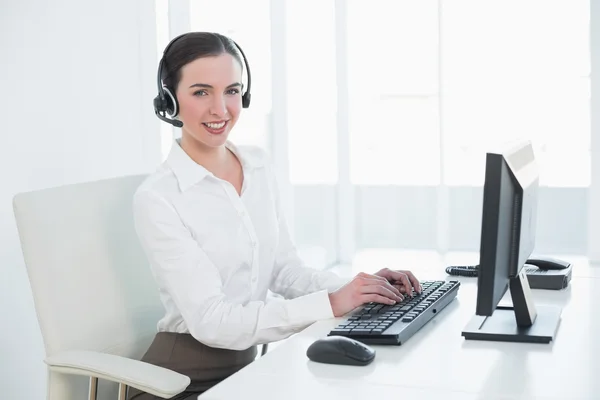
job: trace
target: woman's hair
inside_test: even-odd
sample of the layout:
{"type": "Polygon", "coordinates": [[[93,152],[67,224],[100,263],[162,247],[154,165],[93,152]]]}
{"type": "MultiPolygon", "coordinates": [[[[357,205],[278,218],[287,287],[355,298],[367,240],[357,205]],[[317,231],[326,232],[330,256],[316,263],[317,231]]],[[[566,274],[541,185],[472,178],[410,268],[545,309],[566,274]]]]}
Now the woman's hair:
{"type": "Polygon", "coordinates": [[[175,94],[176,90],[181,78],[181,69],[187,64],[199,58],[217,56],[227,53],[233,56],[240,64],[243,67],[242,59],[236,46],[231,39],[221,34],[208,32],[192,32],[186,34],[174,41],[168,50],[163,56],[163,68],[161,77],[163,84],[175,94]]]}

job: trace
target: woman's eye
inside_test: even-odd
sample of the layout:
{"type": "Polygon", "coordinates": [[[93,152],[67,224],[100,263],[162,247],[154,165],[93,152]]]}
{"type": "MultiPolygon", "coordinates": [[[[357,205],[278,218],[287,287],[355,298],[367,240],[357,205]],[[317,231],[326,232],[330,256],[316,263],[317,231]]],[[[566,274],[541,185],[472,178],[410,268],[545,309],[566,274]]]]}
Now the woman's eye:
{"type": "Polygon", "coordinates": [[[235,88],[231,89],[226,93],[233,95],[238,94],[240,92],[239,89],[235,88]]]}
{"type": "Polygon", "coordinates": [[[203,96],[207,94],[205,90],[199,90],[195,92],[192,94],[195,96],[203,96]]]}

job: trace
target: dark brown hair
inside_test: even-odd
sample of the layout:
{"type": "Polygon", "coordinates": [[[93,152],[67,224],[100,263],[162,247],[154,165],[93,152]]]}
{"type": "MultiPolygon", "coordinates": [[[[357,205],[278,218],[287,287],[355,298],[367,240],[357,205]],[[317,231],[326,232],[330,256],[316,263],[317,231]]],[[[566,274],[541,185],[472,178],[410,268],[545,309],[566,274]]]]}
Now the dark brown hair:
{"type": "Polygon", "coordinates": [[[174,41],[163,57],[163,66],[161,79],[166,87],[169,88],[174,96],[181,77],[181,69],[187,64],[199,58],[205,57],[216,56],[226,53],[230,54],[239,62],[241,67],[243,68],[242,58],[234,42],[229,38],[219,33],[203,32],[192,32],[186,34],[174,41]]]}

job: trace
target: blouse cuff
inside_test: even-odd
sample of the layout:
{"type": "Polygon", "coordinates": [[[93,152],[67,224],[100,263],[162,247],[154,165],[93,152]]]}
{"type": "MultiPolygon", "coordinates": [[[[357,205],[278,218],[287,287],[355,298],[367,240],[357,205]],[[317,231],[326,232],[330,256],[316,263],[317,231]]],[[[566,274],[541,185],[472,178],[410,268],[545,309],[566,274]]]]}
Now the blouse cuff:
{"type": "Polygon", "coordinates": [[[334,316],[327,290],[322,290],[303,296],[299,297],[289,302],[289,314],[290,319],[294,325],[300,325],[326,319],[334,318],[334,316]]]}

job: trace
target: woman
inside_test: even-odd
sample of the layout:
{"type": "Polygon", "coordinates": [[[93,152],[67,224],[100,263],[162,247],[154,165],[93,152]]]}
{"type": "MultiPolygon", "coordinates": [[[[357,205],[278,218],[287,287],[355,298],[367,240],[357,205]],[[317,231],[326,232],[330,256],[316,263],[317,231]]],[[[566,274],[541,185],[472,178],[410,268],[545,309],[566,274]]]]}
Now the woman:
{"type": "MultiPolygon", "coordinates": [[[[228,138],[244,107],[249,106],[249,93],[242,91],[243,66],[246,61],[238,46],[227,37],[214,33],[188,33],[172,41],[165,51],[158,75],[165,89],[155,100],[158,117],[183,128],[181,139],[175,141],[166,161],[139,187],[134,199],[136,229],[156,279],[166,314],[158,323],[158,334],[142,360],[189,375],[193,383],[177,399],[191,399],[254,360],[257,345],[283,339],[319,320],[341,316],[367,302],[393,303],[403,299],[402,293],[420,291],[419,283],[410,272],[383,270],[373,275],[362,273],[350,281],[341,279],[331,272],[309,269],[299,258],[286,226],[272,168],[265,153],[256,147],[234,145],[228,138]],[[268,289],[282,297],[267,299],[268,289]],[[168,109],[173,120],[160,113],[168,109]]],[[[147,400],[155,397],[132,390],[130,399],[147,400]]]]}

